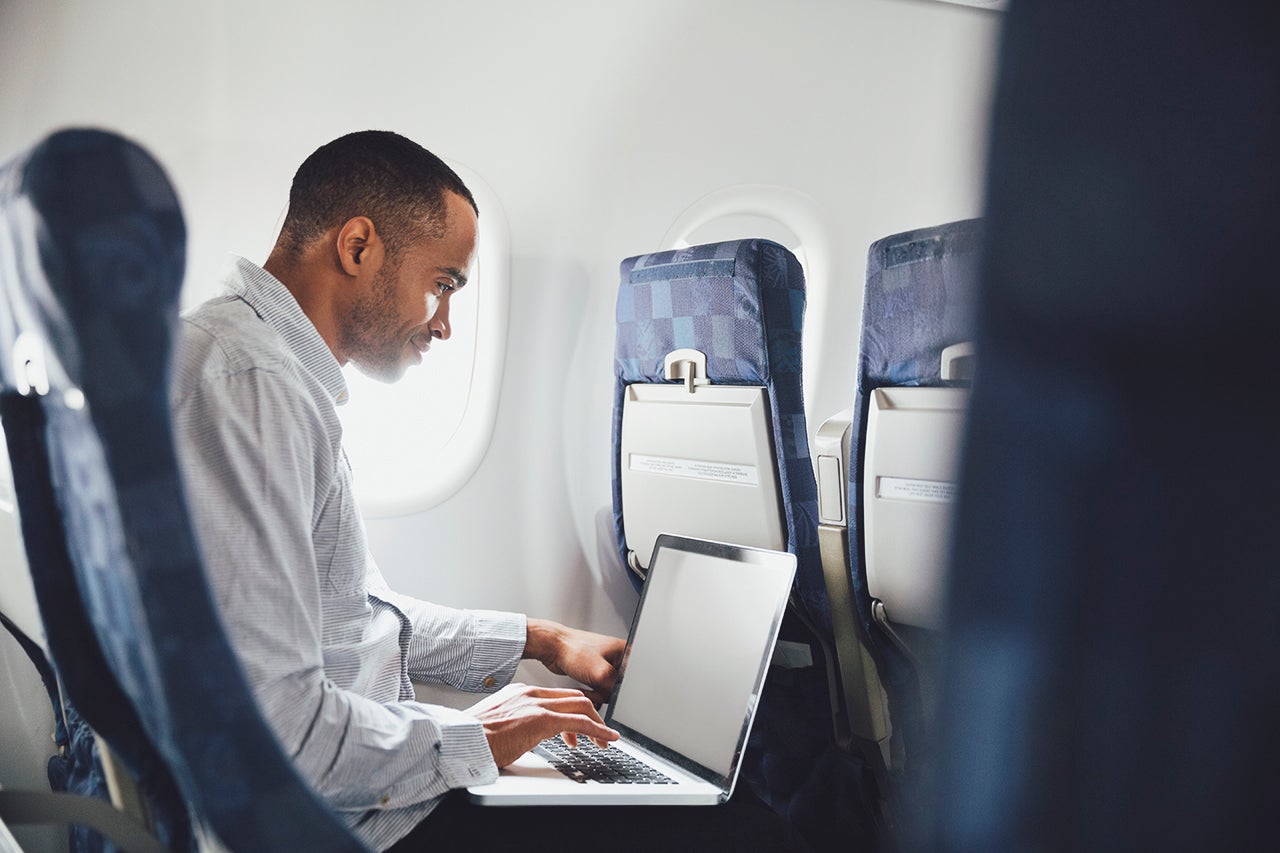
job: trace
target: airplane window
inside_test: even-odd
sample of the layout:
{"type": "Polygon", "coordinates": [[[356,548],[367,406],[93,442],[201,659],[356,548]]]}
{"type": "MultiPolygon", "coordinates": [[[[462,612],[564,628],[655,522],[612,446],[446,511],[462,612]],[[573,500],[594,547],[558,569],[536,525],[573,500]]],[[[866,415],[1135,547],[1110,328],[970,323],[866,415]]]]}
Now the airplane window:
{"type": "Polygon", "coordinates": [[[495,195],[477,175],[455,163],[450,163],[474,194],[480,211],[477,257],[465,289],[450,300],[451,339],[433,346],[421,365],[410,367],[401,380],[389,385],[366,377],[350,366],[345,371],[350,397],[338,410],[344,428],[344,444],[352,466],[356,492],[363,512],[371,518],[412,514],[437,505],[459,489],[476,470],[489,443],[495,418],[506,342],[508,307],[509,241],[505,216],[495,195]]]}
{"type": "MultiPolygon", "coordinates": [[[[797,191],[774,185],[737,185],[718,190],[700,199],[684,211],[668,230],[661,243],[664,248],[679,248],[707,243],[746,238],[765,238],[787,247],[800,261],[805,276],[808,307],[807,318],[822,317],[828,296],[829,246],[825,229],[810,197],[797,191]]],[[[806,322],[803,343],[805,364],[816,364],[824,330],[820,323],[806,322]]],[[[814,399],[815,371],[806,371],[803,384],[807,410],[814,399]]]]}

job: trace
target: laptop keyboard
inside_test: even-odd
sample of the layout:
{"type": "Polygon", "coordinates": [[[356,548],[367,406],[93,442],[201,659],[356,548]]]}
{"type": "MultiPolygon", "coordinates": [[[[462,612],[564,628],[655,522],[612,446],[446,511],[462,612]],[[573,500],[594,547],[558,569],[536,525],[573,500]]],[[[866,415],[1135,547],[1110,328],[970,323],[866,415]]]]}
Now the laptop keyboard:
{"type": "Polygon", "coordinates": [[[674,780],[636,758],[616,748],[601,749],[585,737],[580,737],[576,748],[569,747],[560,736],[543,740],[532,751],[547,761],[557,770],[579,783],[594,782],[608,784],[675,784],[674,780]]]}

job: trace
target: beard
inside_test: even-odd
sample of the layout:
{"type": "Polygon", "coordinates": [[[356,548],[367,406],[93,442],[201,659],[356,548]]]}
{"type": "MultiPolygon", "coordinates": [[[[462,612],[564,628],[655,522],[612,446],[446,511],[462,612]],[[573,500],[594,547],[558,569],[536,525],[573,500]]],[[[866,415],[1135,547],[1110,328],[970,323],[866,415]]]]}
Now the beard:
{"type": "Polygon", "coordinates": [[[402,356],[407,342],[398,338],[395,292],[398,264],[386,264],[377,274],[369,293],[359,298],[340,327],[341,346],[352,364],[366,376],[390,384],[400,379],[407,368],[402,356]]]}

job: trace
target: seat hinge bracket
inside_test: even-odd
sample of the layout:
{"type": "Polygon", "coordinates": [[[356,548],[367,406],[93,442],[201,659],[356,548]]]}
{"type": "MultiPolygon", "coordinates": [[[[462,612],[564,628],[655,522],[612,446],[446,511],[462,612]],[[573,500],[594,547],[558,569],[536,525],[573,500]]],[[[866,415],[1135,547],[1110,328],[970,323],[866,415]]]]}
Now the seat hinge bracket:
{"type": "Polygon", "coordinates": [[[667,380],[683,380],[689,393],[694,393],[695,386],[710,385],[711,381],[707,377],[707,369],[706,356],[702,351],[690,348],[681,348],[667,354],[664,361],[664,375],[667,380]]]}
{"type": "Polygon", "coordinates": [[[879,599],[872,599],[872,613],[874,619],[888,636],[896,647],[906,656],[914,669],[918,672],[920,671],[920,663],[916,655],[901,634],[892,627],[884,602],[879,599]]]}

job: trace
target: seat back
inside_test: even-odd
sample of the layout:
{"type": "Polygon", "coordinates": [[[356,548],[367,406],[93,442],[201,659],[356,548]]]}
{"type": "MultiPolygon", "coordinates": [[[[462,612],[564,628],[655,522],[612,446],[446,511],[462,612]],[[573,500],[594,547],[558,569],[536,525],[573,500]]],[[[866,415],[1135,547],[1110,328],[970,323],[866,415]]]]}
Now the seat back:
{"type": "Polygon", "coordinates": [[[622,262],[617,307],[613,441],[613,491],[616,546],[638,589],[657,534],[664,532],[790,551],[798,557],[797,580],[779,645],[744,758],[743,774],[757,794],[781,814],[804,815],[798,824],[820,843],[872,834],[874,793],[861,768],[835,749],[830,718],[829,671],[829,615],[817,538],[817,498],[801,392],[801,341],[805,304],[804,276],[798,260],[783,246],[764,240],[737,240],[631,257],[622,262]]]}
{"type": "Polygon", "coordinates": [[[175,457],[168,405],[169,364],[184,264],[185,230],[178,200],[160,165],[141,147],[110,132],[77,129],[57,132],[0,170],[0,379],[0,401],[27,557],[51,656],[67,696],[94,731],[102,735],[151,798],[162,840],[175,849],[187,849],[206,828],[225,846],[236,850],[363,849],[297,776],[261,716],[224,633],[207,584],[175,457]]]}
{"type": "Polygon", "coordinates": [[[986,183],[987,236],[979,308],[980,381],[975,383],[957,518],[938,782],[936,850],[1249,850],[1271,845],[1276,835],[1275,772],[1280,756],[1274,721],[1280,702],[1280,539],[1277,535],[1280,425],[1271,378],[1280,293],[1275,284],[1275,224],[1280,217],[1279,26],[1271,5],[1227,1],[1178,14],[1158,0],[1118,3],[1014,3],[1002,31],[986,183]]]}
{"type": "Polygon", "coordinates": [[[951,510],[969,383],[973,372],[974,303],[982,220],[969,219],[892,235],[877,241],[869,248],[855,397],[850,411],[829,422],[819,431],[821,491],[830,497],[822,504],[823,526],[848,530],[844,549],[828,549],[828,582],[840,612],[834,615],[848,717],[854,736],[881,746],[888,768],[901,774],[924,748],[946,579],[951,510]]]}
{"type": "Polygon", "coordinates": [[[800,344],[804,307],[804,279],[798,262],[788,250],[768,241],[742,240],[632,257],[622,262],[617,308],[614,425],[614,516],[619,554],[639,589],[657,532],[671,532],[789,550],[808,559],[808,577],[816,571],[814,512],[816,493],[808,451],[800,381],[800,344]]]}

